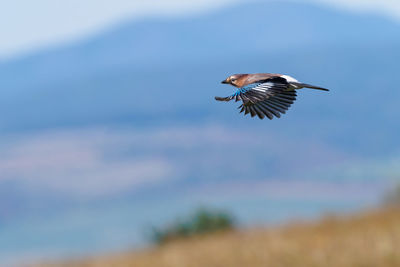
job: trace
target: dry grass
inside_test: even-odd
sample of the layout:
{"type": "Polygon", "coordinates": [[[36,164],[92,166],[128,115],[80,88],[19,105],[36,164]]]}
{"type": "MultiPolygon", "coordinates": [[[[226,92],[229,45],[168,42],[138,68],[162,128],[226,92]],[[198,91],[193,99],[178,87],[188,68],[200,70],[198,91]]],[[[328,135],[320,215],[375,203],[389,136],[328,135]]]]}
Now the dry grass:
{"type": "Polygon", "coordinates": [[[176,241],[155,249],[141,252],[135,252],[118,255],[100,257],[78,261],[73,261],[50,265],[39,265],[52,267],[67,266],[98,267],[201,267],[314,267],[396,267],[400,266],[400,209],[386,209],[352,217],[339,219],[335,218],[328,218],[313,224],[298,224],[272,229],[259,229],[215,234],[194,239],[176,241]]]}

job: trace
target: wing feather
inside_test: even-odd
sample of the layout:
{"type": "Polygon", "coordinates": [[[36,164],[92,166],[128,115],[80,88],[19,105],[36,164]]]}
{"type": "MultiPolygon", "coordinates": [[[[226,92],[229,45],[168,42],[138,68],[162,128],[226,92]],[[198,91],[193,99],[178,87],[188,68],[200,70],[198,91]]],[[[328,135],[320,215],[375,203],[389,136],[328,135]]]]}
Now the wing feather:
{"type": "Polygon", "coordinates": [[[267,109],[262,105],[259,105],[262,110],[263,110],[265,115],[270,119],[273,119],[273,114],[267,109]]]}
{"type": "Polygon", "coordinates": [[[267,101],[263,102],[261,102],[258,104],[263,105],[267,108],[267,109],[277,117],[280,118],[281,115],[280,114],[277,110],[271,107],[267,101]]]}
{"type": "Polygon", "coordinates": [[[257,115],[260,119],[264,119],[265,115],[261,108],[259,106],[255,105],[253,106],[255,110],[257,115]]]}
{"type": "Polygon", "coordinates": [[[256,115],[256,113],[254,109],[254,105],[248,107],[250,111],[251,117],[257,116],[256,115]]]}

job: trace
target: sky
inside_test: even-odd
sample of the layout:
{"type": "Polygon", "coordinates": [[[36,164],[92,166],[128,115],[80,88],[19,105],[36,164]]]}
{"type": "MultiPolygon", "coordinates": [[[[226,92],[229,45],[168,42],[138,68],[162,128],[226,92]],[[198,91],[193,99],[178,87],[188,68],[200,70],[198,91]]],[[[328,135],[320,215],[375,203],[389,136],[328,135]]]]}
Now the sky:
{"type": "MultiPolygon", "coordinates": [[[[0,35],[2,40],[0,44],[0,59],[5,59],[15,57],[54,45],[76,40],[98,32],[127,19],[142,18],[148,16],[185,16],[201,12],[206,12],[218,8],[222,8],[227,5],[231,5],[244,0],[125,0],[19,0],[0,0],[0,35]]],[[[291,0],[299,2],[316,2],[320,4],[333,6],[360,12],[370,12],[377,13],[400,20],[400,0],[291,0]]]]}

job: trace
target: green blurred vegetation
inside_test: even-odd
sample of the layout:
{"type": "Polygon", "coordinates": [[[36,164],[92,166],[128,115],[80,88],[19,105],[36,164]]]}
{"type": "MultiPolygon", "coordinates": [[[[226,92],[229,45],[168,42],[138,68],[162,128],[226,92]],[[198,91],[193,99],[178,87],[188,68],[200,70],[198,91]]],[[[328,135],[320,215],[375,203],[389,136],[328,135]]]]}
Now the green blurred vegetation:
{"type": "Polygon", "coordinates": [[[160,228],[154,227],[151,233],[151,239],[154,243],[159,244],[163,244],[170,241],[189,237],[201,235],[214,232],[233,229],[235,225],[234,219],[232,215],[225,211],[214,210],[205,208],[200,208],[191,215],[184,219],[180,219],[176,221],[170,225],[164,228],[160,228]]]}

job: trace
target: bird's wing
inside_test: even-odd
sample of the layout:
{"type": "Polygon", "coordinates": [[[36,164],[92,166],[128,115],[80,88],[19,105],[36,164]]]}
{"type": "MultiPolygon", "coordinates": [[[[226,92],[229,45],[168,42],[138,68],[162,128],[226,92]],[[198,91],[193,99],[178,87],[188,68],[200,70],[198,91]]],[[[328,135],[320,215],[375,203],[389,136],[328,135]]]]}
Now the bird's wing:
{"type": "Polygon", "coordinates": [[[268,79],[263,82],[254,83],[240,89],[233,95],[223,98],[215,98],[220,101],[229,101],[234,99],[236,101],[242,100],[243,104],[239,106],[240,112],[245,112],[245,115],[250,113],[252,117],[257,116],[261,119],[267,117],[272,120],[274,116],[280,118],[281,114],[284,114],[296,99],[296,92],[293,90],[288,90],[289,85],[285,79],[275,79],[268,79]]]}

